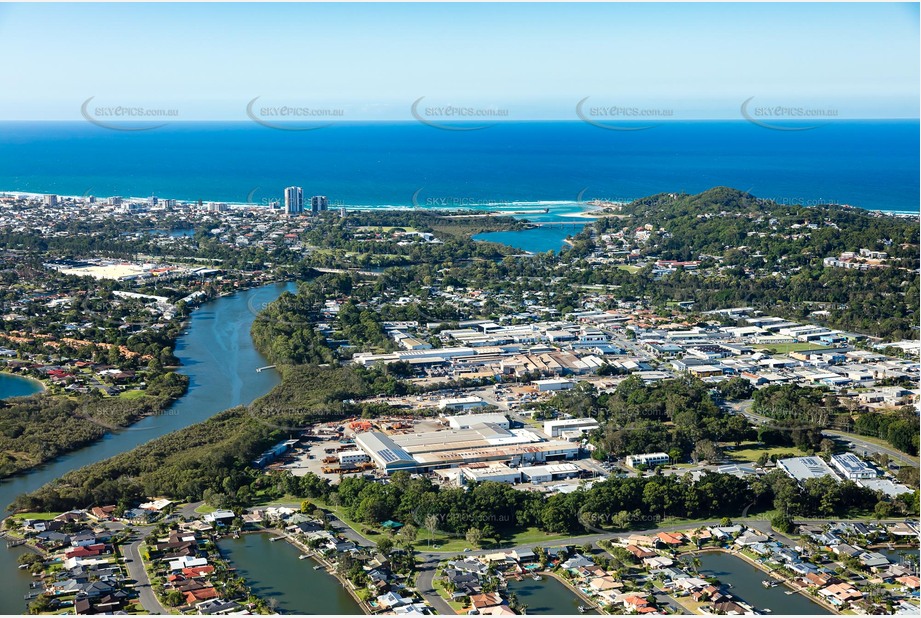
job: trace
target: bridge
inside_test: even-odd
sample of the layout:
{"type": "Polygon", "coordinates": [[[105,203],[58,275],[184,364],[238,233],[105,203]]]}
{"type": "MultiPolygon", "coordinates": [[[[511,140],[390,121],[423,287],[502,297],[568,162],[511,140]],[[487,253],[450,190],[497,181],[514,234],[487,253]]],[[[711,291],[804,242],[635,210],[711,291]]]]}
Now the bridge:
{"type": "Polygon", "coordinates": [[[584,221],[545,221],[541,222],[529,222],[529,225],[535,227],[558,228],[581,228],[591,222],[584,221]]]}

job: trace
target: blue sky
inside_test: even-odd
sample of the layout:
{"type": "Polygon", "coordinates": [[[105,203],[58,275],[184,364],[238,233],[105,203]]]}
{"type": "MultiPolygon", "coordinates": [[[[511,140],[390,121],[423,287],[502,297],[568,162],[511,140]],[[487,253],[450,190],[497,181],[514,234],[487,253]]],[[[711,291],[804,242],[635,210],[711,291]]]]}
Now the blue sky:
{"type": "Polygon", "coordinates": [[[672,110],[675,118],[738,118],[740,104],[751,96],[758,105],[809,106],[836,110],[840,117],[881,118],[919,116],[919,16],[917,4],[783,4],[391,4],[223,4],[3,4],[0,12],[0,119],[80,119],[80,105],[92,95],[96,104],[178,109],[181,119],[245,119],[246,103],[258,96],[260,105],[282,105],[343,110],[342,119],[410,119],[409,104],[423,96],[426,106],[474,106],[507,110],[509,119],[573,118],[576,102],[588,96],[592,104],[672,110]]]}

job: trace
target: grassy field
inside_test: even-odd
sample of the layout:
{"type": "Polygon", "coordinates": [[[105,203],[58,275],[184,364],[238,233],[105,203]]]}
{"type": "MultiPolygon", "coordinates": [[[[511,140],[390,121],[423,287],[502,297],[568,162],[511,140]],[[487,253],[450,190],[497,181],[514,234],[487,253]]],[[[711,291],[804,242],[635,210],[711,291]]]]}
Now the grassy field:
{"type": "Polygon", "coordinates": [[[744,443],[738,448],[724,447],[724,454],[735,462],[743,463],[745,462],[754,463],[760,458],[762,454],[767,454],[768,458],[772,455],[779,455],[792,453],[796,456],[805,456],[806,452],[794,446],[768,447],[762,446],[757,443],[744,443]]]}
{"type": "Polygon", "coordinates": [[[632,273],[638,272],[640,269],[640,267],[634,265],[624,264],[618,264],[617,269],[626,271],[632,273]]]}
{"type": "Polygon", "coordinates": [[[208,514],[213,512],[217,509],[211,506],[206,503],[203,503],[193,511],[203,515],[208,514]]]}
{"type": "Polygon", "coordinates": [[[765,350],[777,354],[784,354],[792,352],[817,351],[829,350],[834,349],[826,346],[810,343],[794,342],[796,343],[781,343],[762,346],[757,346],[756,349],[765,350]]]}

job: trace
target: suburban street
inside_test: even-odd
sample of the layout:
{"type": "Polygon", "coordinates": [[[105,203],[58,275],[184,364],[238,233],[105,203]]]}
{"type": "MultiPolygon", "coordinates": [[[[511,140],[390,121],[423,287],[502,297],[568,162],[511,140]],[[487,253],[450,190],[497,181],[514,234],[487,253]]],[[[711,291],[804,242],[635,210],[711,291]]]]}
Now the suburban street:
{"type": "Polygon", "coordinates": [[[140,554],[139,548],[145,537],[154,529],[151,527],[139,527],[134,529],[131,542],[124,546],[124,555],[129,576],[137,582],[135,587],[139,594],[139,599],[146,612],[153,614],[165,614],[169,613],[158,601],[152,588],[140,554]]]}

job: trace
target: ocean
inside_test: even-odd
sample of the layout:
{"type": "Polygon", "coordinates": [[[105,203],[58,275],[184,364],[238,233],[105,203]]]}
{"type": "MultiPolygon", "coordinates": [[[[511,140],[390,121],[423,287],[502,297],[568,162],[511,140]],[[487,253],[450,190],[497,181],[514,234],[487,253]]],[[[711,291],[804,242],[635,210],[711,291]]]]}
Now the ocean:
{"type": "Polygon", "coordinates": [[[279,130],[252,123],[175,123],[147,131],[118,131],[83,122],[0,123],[0,190],[75,195],[157,196],[166,198],[265,204],[281,198],[284,186],[301,185],[307,195],[328,195],[331,207],[484,208],[531,212],[537,220],[575,214],[590,200],[625,201],[660,192],[698,192],[723,184],[784,203],[842,203],[869,209],[913,213],[919,212],[919,122],[913,121],[835,121],[802,131],[772,130],[743,121],[666,122],[643,131],[604,130],[581,122],[536,122],[502,123],[477,131],[451,131],[414,123],[345,123],[308,131],[279,130]]]}

